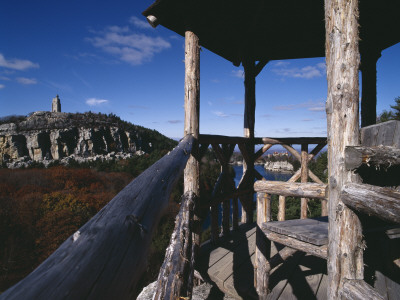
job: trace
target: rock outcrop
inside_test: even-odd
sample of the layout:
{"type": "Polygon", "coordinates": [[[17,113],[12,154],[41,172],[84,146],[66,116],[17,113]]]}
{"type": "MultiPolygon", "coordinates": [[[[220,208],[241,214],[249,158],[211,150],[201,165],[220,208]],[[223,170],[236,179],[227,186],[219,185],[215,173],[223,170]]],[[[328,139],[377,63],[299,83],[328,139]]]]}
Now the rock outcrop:
{"type": "Polygon", "coordinates": [[[68,158],[83,161],[87,161],[99,159],[125,158],[137,154],[148,153],[152,151],[152,142],[142,132],[150,130],[124,122],[120,123],[120,119],[114,116],[110,117],[105,115],[89,113],[77,114],[54,112],[35,112],[24,120],[14,123],[8,123],[0,125],[0,164],[5,164],[9,167],[27,166],[32,161],[47,163],[56,160],[67,162],[68,158]]]}
{"type": "Polygon", "coordinates": [[[267,161],[264,166],[265,169],[269,171],[278,172],[293,172],[294,169],[292,164],[287,161],[267,161]]]}

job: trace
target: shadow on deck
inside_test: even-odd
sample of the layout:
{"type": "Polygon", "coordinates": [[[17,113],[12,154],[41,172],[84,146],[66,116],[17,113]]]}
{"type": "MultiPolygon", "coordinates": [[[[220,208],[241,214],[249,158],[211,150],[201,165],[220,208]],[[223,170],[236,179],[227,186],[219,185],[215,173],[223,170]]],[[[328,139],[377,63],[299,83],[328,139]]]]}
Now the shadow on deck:
{"type": "MultiPolygon", "coordinates": [[[[209,281],[215,285],[224,293],[230,296],[240,299],[257,299],[257,295],[254,287],[254,266],[256,234],[256,230],[255,224],[242,224],[237,232],[232,232],[230,236],[220,238],[215,245],[208,241],[202,245],[200,257],[196,269],[206,281],[209,281]]],[[[320,258],[305,254],[301,252],[297,252],[284,263],[272,270],[270,281],[270,286],[271,292],[267,299],[326,299],[326,290],[327,278],[326,261],[320,258]]],[[[273,256],[277,250],[273,245],[272,254],[273,256]]],[[[277,247],[281,247],[278,243],[277,247]]]]}

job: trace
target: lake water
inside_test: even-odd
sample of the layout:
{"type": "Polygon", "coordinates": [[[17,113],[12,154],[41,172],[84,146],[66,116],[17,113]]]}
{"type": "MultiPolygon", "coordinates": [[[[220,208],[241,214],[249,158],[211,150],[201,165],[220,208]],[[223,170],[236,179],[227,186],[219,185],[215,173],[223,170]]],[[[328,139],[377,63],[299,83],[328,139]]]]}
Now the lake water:
{"type": "MultiPolygon", "coordinates": [[[[286,181],[291,178],[293,174],[291,173],[287,173],[273,172],[265,170],[263,165],[255,165],[255,169],[267,180],[274,181],[286,181]]],[[[237,165],[233,166],[235,173],[235,177],[234,179],[237,187],[243,174],[243,167],[241,166],[235,166],[237,165]]],[[[204,222],[203,226],[203,230],[204,229],[208,228],[210,224],[210,216],[209,214],[204,222]]],[[[219,224],[221,224],[222,218],[222,209],[220,209],[219,214],[218,220],[219,224]]],[[[240,220],[241,212],[241,204],[239,200],[239,218],[240,220]]],[[[256,201],[256,194],[254,194],[254,201],[256,201]]],[[[231,215],[232,213],[232,205],[231,207],[231,215]]]]}

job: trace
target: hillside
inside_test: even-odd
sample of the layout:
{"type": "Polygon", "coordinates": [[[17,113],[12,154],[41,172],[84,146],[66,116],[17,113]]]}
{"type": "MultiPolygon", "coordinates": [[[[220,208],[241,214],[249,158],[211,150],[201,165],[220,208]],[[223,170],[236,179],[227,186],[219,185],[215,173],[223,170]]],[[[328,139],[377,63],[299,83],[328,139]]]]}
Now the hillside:
{"type": "Polygon", "coordinates": [[[64,164],[68,164],[72,160],[83,162],[126,158],[147,153],[151,153],[156,150],[169,149],[176,145],[176,141],[163,136],[159,132],[129,123],[112,114],[107,115],[99,113],[95,114],[91,112],[82,113],[36,112],[28,116],[13,116],[0,118],[0,164],[4,167],[12,168],[30,165],[34,162],[41,162],[47,165],[52,162],[59,161],[64,164]]]}

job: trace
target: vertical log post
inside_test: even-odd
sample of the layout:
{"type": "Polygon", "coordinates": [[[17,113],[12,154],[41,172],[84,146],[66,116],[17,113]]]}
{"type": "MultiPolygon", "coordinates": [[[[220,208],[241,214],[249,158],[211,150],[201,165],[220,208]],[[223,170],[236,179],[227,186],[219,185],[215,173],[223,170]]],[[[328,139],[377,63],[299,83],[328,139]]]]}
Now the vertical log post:
{"type": "Polygon", "coordinates": [[[238,201],[238,197],[234,197],[232,200],[232,229],[233,231],[237,231],[239,228],[239,218],[238,201]]]}
{"type": "MultiPolygon", "coordinates": [[[[305,184],[308,180],[308,144],[301,144],[301,182],[305,184]]],[[[301,209],[300,218],[302,219],[306,219],[307,217],[307,209],[308,199],[306,198],[301,198],[301,209]]]]}
{"type": "Polygon", "coordinates": [[[328,274],[328,299],[339,299],[342,286],[345,279],[363,279],[363,248],[361,223],[352,210],[346,207],[340,198],[340,192],[345,182],[352,182],[356,180],[350,171],[347,171],[344,165],[345,159],[345,147],[359,144],[359,117],[358,113],[359,93],[359,86],[358,77],[359,67],[358,0],[325,0],[326,44],[326,54],[328,89],[326,108],[328,133],[328,170],[329,190],[328,213],[329,217],[328,274]]]}
{"type": "Polygon", "coordinates": [[[218,219],[220,207],[220,204],[218,203],[213,203],[211,206],[210,210],[211,224],[211,241],[214,243],[216,243],[219,237],[219,232],[218,219]]]}
{"type": "Polygon", "coordinates": [[[363,127],[371,125],[376,124],[377,112],[376,114],[377,96],[377,86],[376,88],[377,81],[376,66],[377,62],[381,55],[380,53],[375,51],[370,52],[366,49],[373,49],[373,45],[369,46],[371,47],[366,47],[361,57],[362,90],[361,111],[361,127],[363,127]]]}
{"type": "MultiPolygon", "coordinates": [[[[199,38],[191,31],[185,31],[185,38],[185,99],[184,104],[185,110],[184,131],[184,135],[191,134],[197,141],[199,137],[199,119],[200,97],[200,51],[199,38]]],[[[195,198],[199,199],[200,188],[199,175],[199,161],[195,156],[198,152],[198,145],[196,145],[188,162],[184,171],[184,193],[193,193],[195,198]]],[[[194,203],[194,212],[192,228],[192,237],[193,241],[192,246],[192,266],[200,246],[201,224],[201,218],[195,213],[198,208],[198,203],[194,203]]],[[[189,274],[189,286],[187,296],[191,297],[194,271],[193,268],[189,274]]]]}
{"type": "Polygon", "coordinates": [[[259,192],[257,195],[257,227],[256,231],[255,270],[255,275],[254,277],[256,290],[260,299],[267,299],[268,292],[269,274],[269,260],[271,252],[271,241],[267,239],[263,232],[261,230],[262,223],[271,221],[271,196],[266,193],[259,192]]]}
{"type": "MultiPolygon", "coordinates": [[[[255,86],[256,82],[255,79],[256,75],[255,66],[255,61],[252,59],[247,59],[249,60],[243,61],[244,73],[245,98],[244,119],[244,136],[250,139],[251,145],[247,145],[248,151],[251,158],[249,163],[243,162],[243,177],[246,172],[250,173],[251,177],[251,186],[253,185],[254,177],[254,136],[255,114],[256,99],[255,96],[255,86]]],[[[253,223],[253,211],[251,210],[246,211],[242,205],[242,223],[253,223]]],[[[249,195],[243,196],[241,197],[244,201],[249,202],[253,202],[253,192],[249,195]]]]}
{"type": "Polygon", "coordinates": [[[284,196],[279,195],[278,213],[277,219],[279,220],[277,221],[283,221],[285,220],[286,206],[286,197],[284,196]]]}

